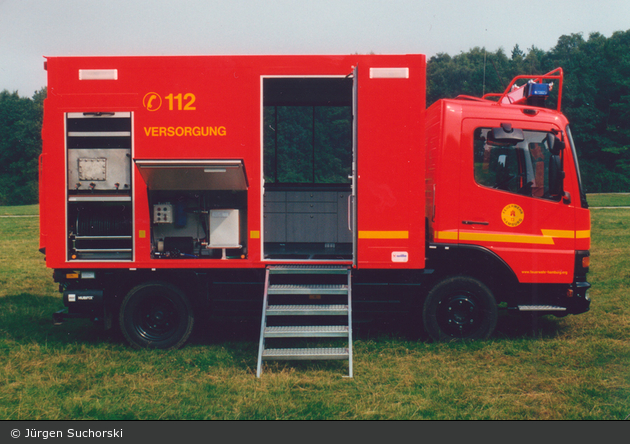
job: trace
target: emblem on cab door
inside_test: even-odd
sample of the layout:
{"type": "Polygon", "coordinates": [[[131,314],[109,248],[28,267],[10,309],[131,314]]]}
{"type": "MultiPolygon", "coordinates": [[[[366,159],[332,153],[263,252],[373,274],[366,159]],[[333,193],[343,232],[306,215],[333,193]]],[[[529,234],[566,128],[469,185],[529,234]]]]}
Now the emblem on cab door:
{"type": "Polygon", "coordinates": [[[509,227],[516,227],[522,223],[524,219],[524,212],[522,208],[518,205],[514,204],[509,204],[503,208],[501,214],[502,222],[509,227]]]}

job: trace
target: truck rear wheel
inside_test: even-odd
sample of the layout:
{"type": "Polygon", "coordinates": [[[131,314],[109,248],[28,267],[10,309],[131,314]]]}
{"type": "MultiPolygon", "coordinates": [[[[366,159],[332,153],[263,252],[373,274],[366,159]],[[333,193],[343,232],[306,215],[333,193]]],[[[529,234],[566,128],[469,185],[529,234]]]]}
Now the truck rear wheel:
{"type": "Polygon", "coordinates": [[[423,320],[425,329],[431,338],[438,341],[487,339],[495,329],[498,316],[498,310],[495,298],[486,285],[474,278],[466,276],[456,276],[445,279],[432,288],[425,301],[423,309],[423,320]]]}
{"type": "Polygon", "coordinates": [[[167,283],[152,282],[142,284],[135,287],[127,294],[122,303],[119,314],[119,322],[122,333],[128,342],[135,348],[175,349],[183,346],[191,334],[195,322],[191,305],[184,293],[176,287],[167,283]]]}

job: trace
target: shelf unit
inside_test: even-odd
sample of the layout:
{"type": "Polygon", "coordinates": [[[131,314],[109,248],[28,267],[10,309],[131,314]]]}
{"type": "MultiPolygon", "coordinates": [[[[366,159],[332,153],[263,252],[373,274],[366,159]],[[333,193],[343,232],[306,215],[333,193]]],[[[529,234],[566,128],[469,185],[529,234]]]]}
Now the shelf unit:
{"type": "Polygon", "coordinates": [[[133,256],[133,226],[131,174],[132,126],[132,112],[86,112],[86,113],[66,113],[67,196],[68,260],[131,260],[133,256]]]}

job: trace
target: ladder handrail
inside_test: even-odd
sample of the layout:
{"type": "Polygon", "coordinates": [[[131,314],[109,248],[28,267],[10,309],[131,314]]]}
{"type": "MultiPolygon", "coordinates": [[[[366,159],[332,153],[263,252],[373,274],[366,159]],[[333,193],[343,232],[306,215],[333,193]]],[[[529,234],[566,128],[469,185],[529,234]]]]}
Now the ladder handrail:
{"type": "Polygon", "coordinates": [[[256,374],[257,378],[260,378],[262,370],[262,355],[264,347],[264,333],[266,325],[266,314],[268,302],[269,273],[270,271],[267,266],[265,276],[264,292],[263,305],[263,309],[261,323],[261,327],[259,343],[259,349],[257,363],[257,372],[256,374]]]}
{"type": "Polygon", "coordinates": [[[348,356],[349,364],[349,373],[348,377],[353,379],[353,350],[352,345],[353,341],[352,328],[352,287],[351,278],[352,272],[351,268],[348,268],[348,294],[347,292],[348,300],[348,344],[349,358],[348,356]]]}

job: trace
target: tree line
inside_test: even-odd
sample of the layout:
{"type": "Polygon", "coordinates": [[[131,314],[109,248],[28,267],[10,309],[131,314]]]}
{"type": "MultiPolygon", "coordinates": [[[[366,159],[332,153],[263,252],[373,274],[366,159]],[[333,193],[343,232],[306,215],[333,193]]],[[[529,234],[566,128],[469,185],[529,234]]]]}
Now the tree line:
{"type": "MultiPolygon", "coordinates": [[[[608,38],[598,33],[593,33],[586,39],[580,34],[562,35],[555,46],[548,51],[533,47],[523,51],[517,44],[508,56],[502,48],[493,53],[477,47],[452,57],[447,54],[438,54],[427,61],[427,105],[441,98],[452,98],[462,94],[479,97],[490,92],[502,93],[514,76],[520,75],[544,74],[560,67],[564,70],[564,79],[561,109],[569,120],[579,159],[583,182],[586,192],[630,192],[630,30],[617,32],[608,38]]],[[[555,98],[551,96],[549,106],[555,106],[555,98]]]]}
{"type": "MultiPolygon", "coordinates": [[[[522,74],[530,75],[543,74],[561,66],[564,71],[562,110],[569,119],[576,144],[585,188],[587,192],[630,192],[630,30],[615,32],[610,38],[593,32],[586,38],[581,34],[562,35],[554,47],[547,51],[534,47],[524,50],[516,45],[509,55],[502,49],[493,52],[477,47],[454,56],[443,53],[431,57],[427,62],[427,105],[441,98],[453,98],[459,95],[481,96],[491,92],[502,92],[513,77],[522,74]]],[[[38,199],[38,157],[41,152],[41,131],[43,116],[43,101],[46,96],[46,88],[42,88],[30,98],[20,97],[17,92],[0,91],[0,205],[15,205],[36,203],[38,199]]]]}
{"type": "Polygon", "coordinates": [[[352,106],[265,106],[263,111],[264,125],[264,169],[265,183],[286,184],[338,184],[349,183],[348,177],[351,173],[352,153],[352,106]]]}
{"type": "Polygon", "coordinates": [[[0,205],[17,205],[37,203],[38,199],[38,159],[42,149],[41,131],[43,118],[43,102],[46,96],[46,89],[42,88],[30,98],[20,97],[17,92],[11,93],[6,90],[0,92],[0,205]]]}

